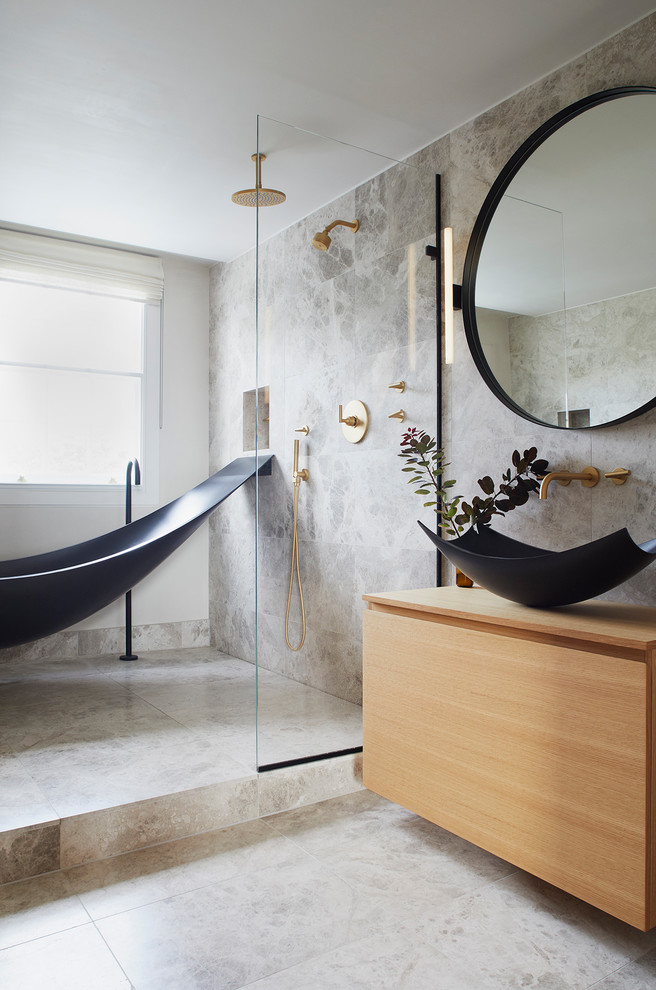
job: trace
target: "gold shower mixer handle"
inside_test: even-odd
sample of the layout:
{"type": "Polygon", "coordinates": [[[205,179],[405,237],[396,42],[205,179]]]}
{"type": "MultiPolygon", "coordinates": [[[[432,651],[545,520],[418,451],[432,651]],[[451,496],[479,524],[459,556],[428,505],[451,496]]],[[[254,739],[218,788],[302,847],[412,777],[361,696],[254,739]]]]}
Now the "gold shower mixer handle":
{"type": "Polygon", "coordinates": [[[406,415],[404,410],[400,408],[400,410],[394,413],[389,415],[388,418],[397,420],[401,422],[404,422],[406,415]]]}
{"type": "Polygon", "coordinates": [[[358,443],[363,439],[367,432],[369,424],[369,413],[365,404],[359,400],[352,400],[344,407],[339,403],[338,412],[338,420],[341,425],[343,434],[347,441],[354,444],[358,443]]]}
{"type": "Polygon", "coordinates": [[[612,471],[605,473],[604,477],[610,480],[617,485],[621,485],[625,483],[627,479],[631,474],[631,470],[619,467],[612,471]]]}
{"type": "Polygon", "coordinates": [[[295,429],[294,432],[303,434],[306,436],[309,434],[310,430],[309,426],[306,425],[295,429]]]}
{"type": "Polygon", "coordinates": [[[346,416],[348,417],[343,417],[343,407],[341,403],[338,407],[338,423],[351,427],[358,427],[359,421],[356,415],[346,416]]]}
{"type": "Polygon", "coordinates": [[[396,382],[387,386],[389,387],[387,388],[396,390],[401,393],[403,393],[405,389],[406,385],[405,381],[401,380],[396,382]]]}

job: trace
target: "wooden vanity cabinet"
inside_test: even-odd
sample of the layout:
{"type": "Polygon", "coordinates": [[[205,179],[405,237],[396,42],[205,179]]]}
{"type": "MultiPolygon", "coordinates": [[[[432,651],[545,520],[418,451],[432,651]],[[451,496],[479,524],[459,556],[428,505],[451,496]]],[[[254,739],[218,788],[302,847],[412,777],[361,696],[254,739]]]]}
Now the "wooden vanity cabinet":
{"type": "Polygon", "coordinates": [[[549,611],[533,609],[507,602],[483,590],[449,587],[365,596],[363,687],[364,727],[364,786],[550,883],[645,931],[656,924],[656,877],[653,713],[655,692],[652,674],[656,647],[656,608],[592,601],[549,611]]]}

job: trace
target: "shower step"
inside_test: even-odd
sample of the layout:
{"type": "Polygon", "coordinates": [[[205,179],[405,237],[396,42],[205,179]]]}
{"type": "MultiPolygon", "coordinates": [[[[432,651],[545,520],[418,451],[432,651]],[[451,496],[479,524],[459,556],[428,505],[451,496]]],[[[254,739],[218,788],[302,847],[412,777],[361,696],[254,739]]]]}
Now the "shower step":
{"type": "Polygon", "coordinates": [[[175,839],[236,824],[362,789],[362,755],[354,754],[258,773],[254,772],[238,778],[72,816],[31,823],[0,832],[0,884],[18,880],[121,854],[175,839]]]}

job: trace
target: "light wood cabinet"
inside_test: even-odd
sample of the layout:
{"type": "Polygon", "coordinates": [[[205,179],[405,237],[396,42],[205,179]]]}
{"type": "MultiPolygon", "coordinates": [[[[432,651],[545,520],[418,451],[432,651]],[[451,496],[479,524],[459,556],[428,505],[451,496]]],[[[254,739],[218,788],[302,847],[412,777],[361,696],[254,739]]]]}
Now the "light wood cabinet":
{"type": "Polygon", "coordinates": [[[504,601],[483,590],[453,587],[364,596],[369,605],[364,614],[364,786],[640,929],[656,926],[655,752],[653,667],[656,647],[656,609],[593,601],[550,611],[533,609],[504,601]]]}

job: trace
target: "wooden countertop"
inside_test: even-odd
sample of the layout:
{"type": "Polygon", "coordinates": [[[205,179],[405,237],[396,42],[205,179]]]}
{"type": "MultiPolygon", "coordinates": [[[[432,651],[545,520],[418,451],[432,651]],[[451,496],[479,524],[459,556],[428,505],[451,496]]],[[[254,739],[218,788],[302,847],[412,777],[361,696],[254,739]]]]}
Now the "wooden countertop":
{"type": "Polygon", "coordinates": [[[462,588],[450,586],[444,587],[362,595],[371,608],[416,613],[417,617],[433,618],[444,617],[502,627],[506,630],[524,630],[543,636],[585,640],[629,650],[644,650],[656,647],[656,607],[633,605],[596,600],[550,609],[536,609],[508,601],[480,588],[462,588]]]}

